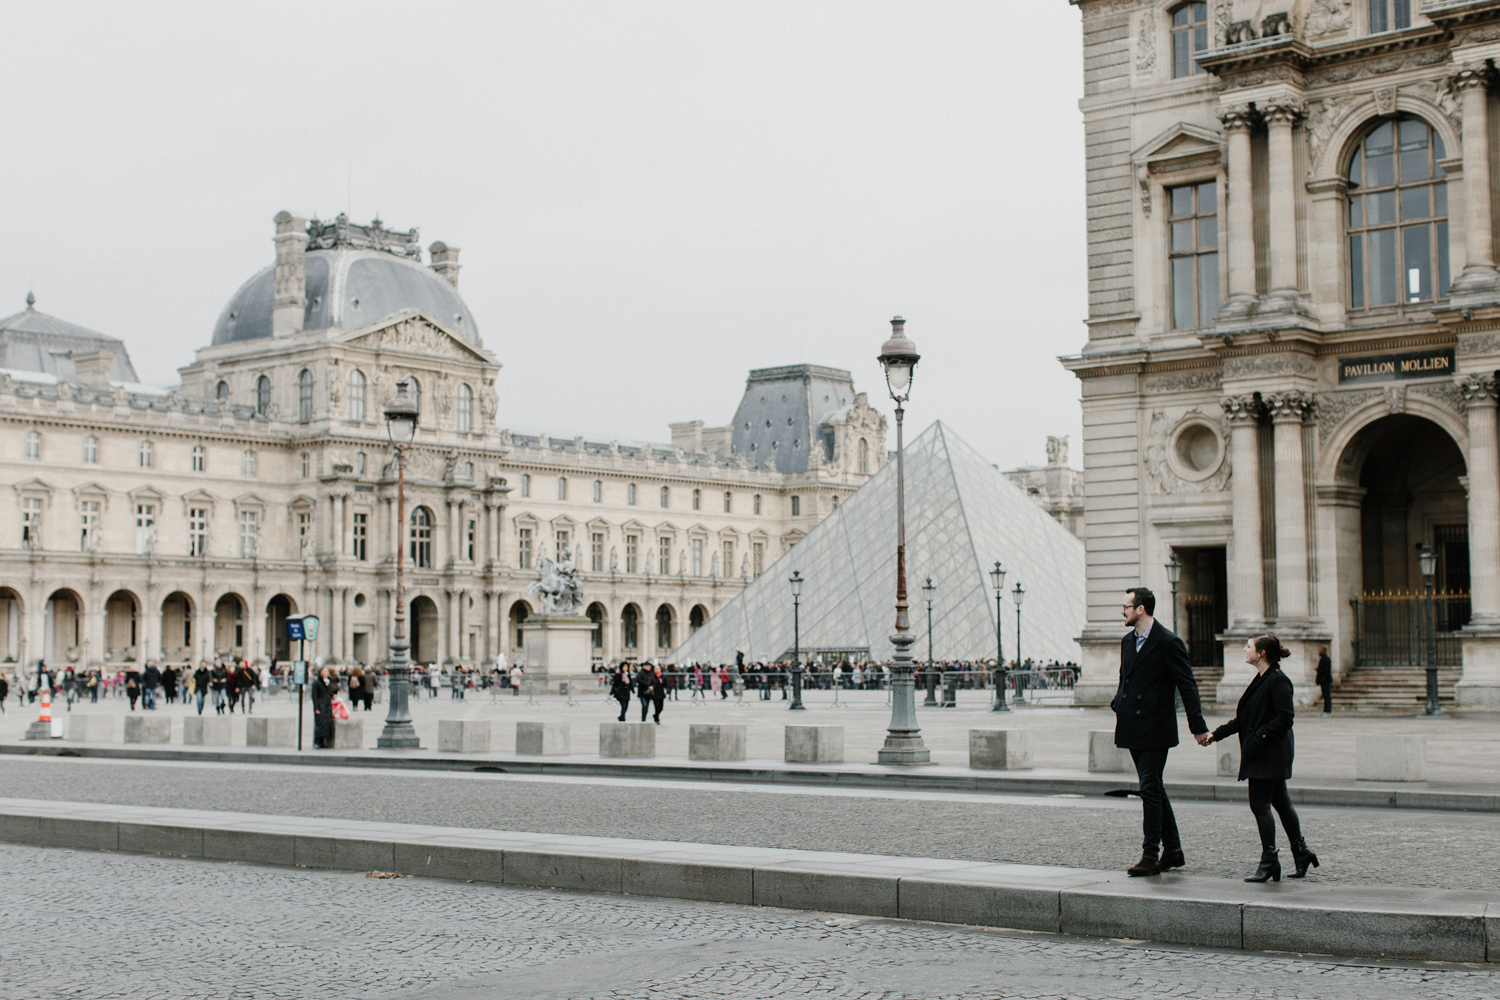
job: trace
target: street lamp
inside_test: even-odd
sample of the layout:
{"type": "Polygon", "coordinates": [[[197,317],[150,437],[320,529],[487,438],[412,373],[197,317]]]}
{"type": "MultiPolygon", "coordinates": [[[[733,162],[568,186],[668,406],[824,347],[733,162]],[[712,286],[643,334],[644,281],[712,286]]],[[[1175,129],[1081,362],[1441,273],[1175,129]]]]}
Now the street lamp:
{"type": "Polygon", "coordinates": [[[997,658],[995,681],[996,696],[993,711],[1000,712],[1010,711],[1006,700],[1006,687],[1008,683],[1008,672],[1004,665],[1002,635],[1002,600],[1006,571],[1001,562],[997,560],[989,574],[995,592],[996,602],[996,624],[997,658]]]}
{"type": "Polygon", "coordinates": [[[926,667],[926,696],[922,707],[936,707],[938,703],[935,696],[937,677],[934,669],[932,635],[932,619],[933,597],[936,589],[932,579],[928,577],[922,587],[927,609],[927,635],[928,655],[926,667]]]}
{"type": "Polygon", "coordinates": [[[390,643],[389,694],[388,713],[383,730],[377,741],[378,748],[420,748],[420,743],[413,727],[408,705],[409,671],[407,652],[409,647],[405,631],[406,615],[403,596],[405,535],[407,531],[404,501],[404,453],[413,441],[419,417],[419,404],[409,393],[409,380],[403,379],[397,382],[397,393],[384,408],[389,437],[395,451],[398,480],[398,507],[396,541],[396,576],[394,633],[390,643]]]}
{"type": "Polygon", "coordinates": [[[1021,656],[1021,608],[1025,592],[1018,580],[1012,592],[1012,596],[1015,607],[1017,620],[1016,631],[1017,667],[1023,670],[1021,677],[1021,686],[1018,690],[1017,697],[1019,701],[1024,690],[1026,676],[1023,668],[1021,656]]]}
{"type": "Polygon", "coordinates": [[[802,667],[800,661],[800,596],[804,580],[799,571],[794,571],[789,581],[794,602],[794,656],[792,668],[792,700],[788,710],[804,710],[801,699],[802,687],[802,667]]]}
{"type": "Polygon", "coordinates": [[[878,762],[892,764],[917,764],[930,762],[930,752],[923,743],[916,720],[910,647],[914,639],[909,630],[905,567],[903,403],[908,400],[914,369],[919,359],[913,342],[904,333],[904,319],[898,315],[891,320],[892,331],[889,339],[884,342],[878,360],[883,366],[889,392],[895,404],[897,448],[897,510],[898,520],[896,617],[895,632],[890,638],[893,648],[890,684],[892,715],[885,742],[878,754],[878,762]]]}
{"type": "Polygon", "coordinates": [[[1172,606],[1172,628],[1174,633],[1178,633],[1177,594],[1182,565],[1179,561],[1175,550],[1172,550],[1170,561],[1165,566],[1171,590],[1172,606]]]}
{"type": "Polygon", "coordinates": [[[1422,543],[1419,547],[1419,559],[1420,571],[1424,581],[1425,596],[1426,648],[1425,666],[1426,670],[1426,704],[1423,714],[1427,716],[1440,716],[1444,714],[1439,704],[1434,625],[1434,588],[1436,564],[1436,555],[1430,544],[1422,543]]]}

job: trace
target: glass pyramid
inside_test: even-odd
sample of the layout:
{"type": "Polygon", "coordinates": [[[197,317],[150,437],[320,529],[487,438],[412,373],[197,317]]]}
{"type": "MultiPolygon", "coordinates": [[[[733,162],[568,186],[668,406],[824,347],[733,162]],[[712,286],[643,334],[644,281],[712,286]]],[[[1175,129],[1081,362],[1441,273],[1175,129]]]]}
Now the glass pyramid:
{"type": "MultiPolygon", "coordinates": [[[[1007,568],[1003,637],[1006,660],[1016,659],[1016,614],[1011,592],[1018,581],[1024,587],[1020,656],[1038,661],[1080,662],[1078,641],[1086,620],[1084,546],[977,452],[938,421],[905,447],[908,598],[915,660],[927,658],[927,609],[920,586],[930,576],[935,586],[932,615],[933,654],[936,659],[992,659],[996,653],[995,596],[988,574],[997,559],[1007,568]]],[[[800,641],[804,660],[854,658],[890,659],[893,650],[888,637],[894,629],[896,557],[896,463],[894,459],[673,652],[675,662],[732,663],[738,649],[748,662],[776,660],[793,649],[793,604],[788,578],[798,570],[805,580],[800,607],[800,641]]]]}

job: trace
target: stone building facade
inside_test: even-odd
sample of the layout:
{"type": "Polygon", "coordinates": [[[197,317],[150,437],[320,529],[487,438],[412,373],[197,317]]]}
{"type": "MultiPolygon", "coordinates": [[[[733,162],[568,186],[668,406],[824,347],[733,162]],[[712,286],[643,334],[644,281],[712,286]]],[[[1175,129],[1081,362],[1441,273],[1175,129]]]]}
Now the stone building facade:
{"type": "Polygon", "coordinates": [[[383,661],[393,618],[395,547],[406,546],[406,584],[416,661],[479,666],[524,658],[524,621],[540,604],[526,594],[538,558],[565,550],[580,568],[597,660],[664,656],[885,463],[886,424],[843,370],[797,365],[751,372],[734,424],[706,429],[700,420],[673,426],[670,445],[508,430],[495,424],[504,377],[458,292],[459,250],[434,242],[425,267],[416,232],[296,218],[284,212],[275,217],[275,261],[237,290],[175,389],[140,384],[122,343],[28,308],[0,323],[0,471],[11,498],[0,504],[0,661],[47,660],[95,666],[211,657],[288,658],[284,616],[309,611],[323,619],[317,652],[338,662],[383,661]],[[395,469],[382,410],[402,378],[412,380],[422,417],[406,466],[407,524],[397,524],[395,469]]]}
{"type": "Polygon", "coordinates": [[[1245,637],[1271,627],[1296,654],[1286,665],[1303,697],[1310,697],[1318,647],[1329,646],[1336,674],[1420,664],[1426,655],[1420,545],[1436,554],[1434,647],[1461,706],[1500,706],[1500,479],[1497,475],[1495,372],[1500,366],[1500,275],[1495,271],[1499,116],[1500,3],[1491,0],[1073,0],[1082,17],[1087,175],[1089,306],[1087,343],[1062,362],[1082,380],[1089,606],[1079,701],[1106,703],[1116,689],[1122,592],[1142,581],[1163,597],[1157,616],[1178,622],[1211,688],[1230,701],[1249,679],[1239,651],[1245,637]],[[1175,552],[1183,566],[1178,608],[1169,609],[1166,564],[1175,552]]]}
{"type": "Polygon", "coordinates": [[[1068,465],[1068,436],[1048,436],[1046,447],[1047,460],[1045,466],[1023,466],[1003,472],[1007,479],[1027,494],[1032,500],[1077,537],[1083,540],[1085,532],[1082,473],[1068,465]]]}

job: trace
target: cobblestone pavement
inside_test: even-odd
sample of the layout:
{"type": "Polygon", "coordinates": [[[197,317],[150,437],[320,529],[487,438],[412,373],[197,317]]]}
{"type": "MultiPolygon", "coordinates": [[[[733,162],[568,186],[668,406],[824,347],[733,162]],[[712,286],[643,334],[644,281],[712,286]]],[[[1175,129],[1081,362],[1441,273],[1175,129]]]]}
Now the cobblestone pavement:
{"type": "MultiPolygon", "coordinates": [[[[385,821],[535,832],[1070,866],[1113,870],[1127,866],[1140,855],[1139,800],[868,790],[846,790],[600,778],[556,778],[444,772],[409,772],[294,766],[128,762],[7,756],[0,770],[0,796],[385,821]]],[[[1304,807],[1300,810],[1305,834],[1323,863],[1310,877],[1322,881],[1500,890],[1500,814],[1304,807]]],[[[1176,806],[1191,874],[1238,879],[1253,870],[1259,850],[1251,816],[1244,805],[1180,802],[1176,806]]]]}
{"type": "Polygon", "coordinates": [[[487,886],[414,878],[375,880],[362,875],[0,845],[7,904],[0,912],[0,940],[6,945],[0,999],[58,997],[192,1000],[198,998],[392,997],[407,1000],[587,1000],[594,998],[983,998],[1012,997],[1108,1000],[1164,995],[1209,998],[1381,998],[1462,1000],[1500,996],[1500,970],[1476,966],[1396,966],[963,928],[750,907],[487,886]]]}

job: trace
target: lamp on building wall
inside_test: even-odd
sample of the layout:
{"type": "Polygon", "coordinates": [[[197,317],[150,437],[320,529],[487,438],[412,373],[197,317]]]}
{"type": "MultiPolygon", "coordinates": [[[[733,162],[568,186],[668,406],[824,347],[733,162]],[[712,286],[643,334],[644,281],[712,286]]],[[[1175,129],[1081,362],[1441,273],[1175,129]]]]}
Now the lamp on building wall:
{"type": "Polygon", "coordinates": [[[390,643],[389,696],[388,715],[376,746],[382,748],[418,748],[420,743],[413,726],[408,704],[409,678],[408,644],[405,631],[406,617],[403,594],[405,537],[407,530],[404,501],[404,453],[413,441],[419,417],[419,403],[409,394],[409,380],[403,379],[397,382],[397,393],[384,408],[389,437],[395,452],[397,471],[397,502],[395,614],[393,638],[390,643]]]}
{"type": "Polygon", "coordinates": [[[927,614],[927,635],[928,655],[925,672],[926,676],[924,707],[937,707],[937,702],[935,694],[937,683],[937,676],[934,668],[933,651],[932,614],[934,593],[936,588],[932,580],[929,576],[921,588],[925,599],[927,614]]]}
{"type": "Polygon", "coordinates": [[[1002,634],[1002,601],[1006,572],[1001,562],[997,560],[989,574],[995,592],[996,602],[996,625],[997,659],[994,679],[996,696],[992,711],[1001,712],[1009,711],[1006,696],[1006,688],[1008,684],[1008,671],[1004,665],[1002,634]]]}
{"type": "Polygon", "coordinates": [[[1419,547],[1419,564],[1424,583],[1425,597],[1424,615],[1426,630],[1425,657],[1426,689],[1426,703],[1423,714],[1427,716],[1440,716],[1444,714],[1439,704],[1434,623],[1434,590],[1437,555],[1429,544],[1423,542],[1419,547]]]}
{"type": "Polygon", "coordinates": [[[794,571],[789,580],[794,603],[794,652],[792,668],[792,699],[788,710],[803,710],[804,707],[801,700],[803,671],[800,659],[800,597],[804,580],[799,571],[794,571]]]}
{"type": "Polygon", "coordinates": [[[1174,549],[1169,561],[1165,566],[1170,587],[1172,604],[1172,629],[1174,633],[1178,633],[1177,595],[1182,566],[1174,549]]]}
{"type": "Polygon", "coordinates": [[[891,320],[892,334],[884,343],[878,359],[883,366],[890,396],[896,404],[897,470],[897,582],[895,634],[890,637],[893,648],[890,683],[892,716],[885,742],[878,754],[878,762],[892,764],[917,764],[930,762],[930,753],[921,739],[915,716],[914,691],[910,647],[914,639],[909,630],[905,567],[903,404],[908,400],[914,369],[919,359],[914,343],[904,334],[904,319],[898,315],[891,320]]]}

